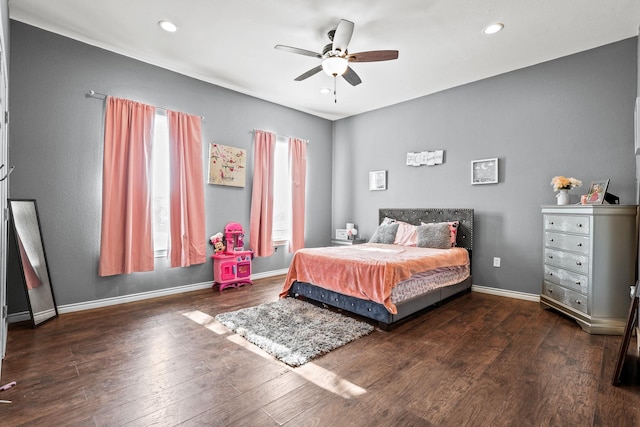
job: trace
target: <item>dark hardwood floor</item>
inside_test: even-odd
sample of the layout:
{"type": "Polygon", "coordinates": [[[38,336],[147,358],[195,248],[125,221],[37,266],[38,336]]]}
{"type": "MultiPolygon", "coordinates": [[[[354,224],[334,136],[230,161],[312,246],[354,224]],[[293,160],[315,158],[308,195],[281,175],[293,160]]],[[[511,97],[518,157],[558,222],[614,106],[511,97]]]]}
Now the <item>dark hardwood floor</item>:
{"type": "Polygon", "coordinates": [[[622,337],[589,335],[570,320],[535,303],[472,292],[453,299],[389,332],[377,330],[300,368],[290,368],[243,341],[213,320],[216,314],[275,300],[284,277],[275,277],[239,289],[207,290],[64,315],[33,330],[29,324],[10,324],[6,357],[3,363],[2,384],[17,380],[17,386],[0,393],[1,400],[12,400],[12,404],[0,404],[0,426],[151,426],[279,426],[640,426],[640,388],[636,376],[635,337],[631,340],[629,358],[622,373],[626,383],[614,388],[611,383],[622,337]]]}

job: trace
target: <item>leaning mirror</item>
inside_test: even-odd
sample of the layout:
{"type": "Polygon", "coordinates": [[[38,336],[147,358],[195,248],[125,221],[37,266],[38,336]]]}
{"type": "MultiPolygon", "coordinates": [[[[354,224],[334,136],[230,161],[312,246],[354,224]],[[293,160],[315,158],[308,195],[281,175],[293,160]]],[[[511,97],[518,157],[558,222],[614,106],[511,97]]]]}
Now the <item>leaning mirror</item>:
{"type": "Polygon", "coordinates": [[[58,312],[56,306],[45,253],[36,201],[32,199],[26,200],[10,199],[9,204],[13,235],[18,259],[21,268],[23,281],[32,322],[34,327],[57,316],[58,312]]]}

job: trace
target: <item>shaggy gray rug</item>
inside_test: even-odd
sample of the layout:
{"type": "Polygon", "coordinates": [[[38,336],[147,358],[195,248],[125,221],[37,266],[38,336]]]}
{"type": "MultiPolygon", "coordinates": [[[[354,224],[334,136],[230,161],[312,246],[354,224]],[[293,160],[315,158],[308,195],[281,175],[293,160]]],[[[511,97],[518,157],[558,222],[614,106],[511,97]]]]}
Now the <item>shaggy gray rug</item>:
{"type": "Polygon", "coordinates": [[[294,298],[284,298],[276,301],[232,312],[219,314],[214,318],[225,326],[288,365],[295,367],[306,363],[314,358],[346,344],[373,331],[375,327],[371,325],[294,298]]]}

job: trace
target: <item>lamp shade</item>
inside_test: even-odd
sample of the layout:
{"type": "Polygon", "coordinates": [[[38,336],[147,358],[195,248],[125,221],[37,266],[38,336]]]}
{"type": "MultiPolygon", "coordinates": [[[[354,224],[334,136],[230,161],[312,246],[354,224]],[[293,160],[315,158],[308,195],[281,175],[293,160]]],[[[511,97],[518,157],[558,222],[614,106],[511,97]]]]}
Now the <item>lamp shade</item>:
{"type": "Polygon", "coordinates": [[[325,59],[322,63],[322,67],[325,73],[331,76],[340,75],[344,74],[348,67],[348,63],[347,59],[340,57],[335,56],[331,57],[325,59]]]}

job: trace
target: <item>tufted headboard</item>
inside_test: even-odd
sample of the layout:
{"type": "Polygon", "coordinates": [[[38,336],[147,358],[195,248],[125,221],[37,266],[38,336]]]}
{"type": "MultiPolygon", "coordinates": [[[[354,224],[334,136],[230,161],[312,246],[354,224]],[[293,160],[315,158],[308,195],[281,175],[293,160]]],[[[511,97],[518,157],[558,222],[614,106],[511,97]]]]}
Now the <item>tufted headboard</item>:
{"type": "Polygon", "coordinates": [[[456,245],[471,251],[473,248],[473,233],[474,209],[449,209],[427,208],[413,209],[391,208],[380,208],[378,225],[386,217],[394,219],[415,225],[420,225],[421,223],[438,222],[459,221],[459,225],[457,234],[456,245]]]}

